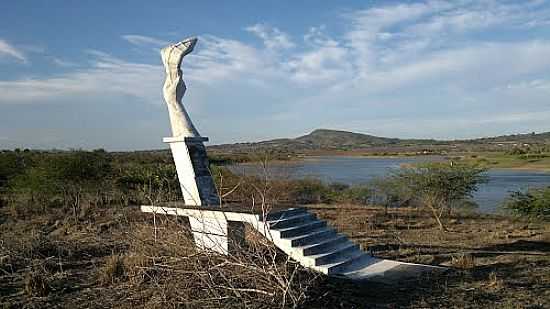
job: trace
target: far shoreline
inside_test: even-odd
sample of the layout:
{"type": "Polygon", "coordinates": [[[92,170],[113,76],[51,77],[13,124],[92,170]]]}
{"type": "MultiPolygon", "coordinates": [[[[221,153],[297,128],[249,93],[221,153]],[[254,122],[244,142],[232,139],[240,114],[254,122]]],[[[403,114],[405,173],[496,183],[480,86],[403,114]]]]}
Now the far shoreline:
{"type": "MultiPolygon", "coordinates": [[[[338,152],[328,151],[311,154],[300,154],[292,156],[285,160],[277,159],[269,160],[270,164],[287,165],[298,164],[306,160],[313,160],[325,157],[342,157],[375,159],[380,158],[386,158],[393,159],[406,158],[439,157],[449,161],[456,157],[460,161],[468,163],[479,164],[491,170],[499,170],[534,171],[546,173],[550,173],[550,159],[547,164],[545,161],[542,166],[536,162],[507,162],[503,160],[492,161],[491,164],[485,164],[480,161],[484,158],[478,159],[470,159],[473,157],[483,156],[483,153],[447,153],[443,154],[433,153],[420,154],[406,153],[394,153],[386,155],[380,154],[375,154],[364,152],[352,152],[354,151],[338,152]],[[468,156],[471,158],[464,158],[468,156]]],[[[260,161],[248,161],[250,162],[233,163],[236,165],[249,165],[258,163],[260,161]]],[[[500,153],[491,153],[496,156],[503,155],[500,153]]]]}

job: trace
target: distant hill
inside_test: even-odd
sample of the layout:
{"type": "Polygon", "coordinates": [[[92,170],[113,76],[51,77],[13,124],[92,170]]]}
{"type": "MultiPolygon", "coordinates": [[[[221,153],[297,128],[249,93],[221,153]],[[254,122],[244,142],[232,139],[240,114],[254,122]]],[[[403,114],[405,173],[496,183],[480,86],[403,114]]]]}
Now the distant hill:
{"type": "Polygon", "coordinates": [[[294,141],[312,146],[317,148],[348,147],[366,147],[376,145],[382,145],[395,144],[400,142],[400,139],[394,138],[387,138],[364,134],[342,131],[322,129],[318,129],[308,134],[294,139],[294,141]]]}
{"type": "Polygon", "coordinates": [[[413,151],[472,150],[495,150],[520,146],[540,144],[550,145],[550,132],[542,133],[520,134],[464,140],[405,139],[383,137],[353,132],[324,129],[318,129],[306,135],[295,138],[286,138],[250,143],[240,143],[209,146],[210,150],[221,152],[244,153],[256,150],[275,150],[279,152],[292,152],[331,151],[355,151],[359,150],[372,151],[387,151],[396,152],[413,151]]]}
{"type": "Polygon", "coordinates": [[[512,142],[512,143],[516,142],[538,144],[550,144],[550,132],[545,132],[543,133],[532,133],[524,134],[506,135],[494,137],[481,138],[473,140],[472,141],[484,143],[485,142],[491,142],[495,143],[502,142],[512,142]]]}

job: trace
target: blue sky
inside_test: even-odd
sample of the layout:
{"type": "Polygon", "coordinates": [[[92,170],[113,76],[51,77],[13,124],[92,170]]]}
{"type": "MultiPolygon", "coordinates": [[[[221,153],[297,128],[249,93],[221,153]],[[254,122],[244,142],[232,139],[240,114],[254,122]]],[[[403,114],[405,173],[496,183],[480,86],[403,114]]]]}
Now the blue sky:
{"type": "Polygon", "coordinates": [[[158,50],[164,45],[193,35],[200,38],[194,52],[184,60],[183,70],[188,89],[183,101],[200,133],[216,144],[298,136],[317,128],[341,129],[389,137],[455,139],[516,133],[550,131],[550,1],[177,1],[31,1],[20,0],[0,2],[0,148],[28,147],[35,148],[104,148],[112,150],[162,148],[161,138],[169,135],[168,115],[161,92],[164,77],[158,50]]]}

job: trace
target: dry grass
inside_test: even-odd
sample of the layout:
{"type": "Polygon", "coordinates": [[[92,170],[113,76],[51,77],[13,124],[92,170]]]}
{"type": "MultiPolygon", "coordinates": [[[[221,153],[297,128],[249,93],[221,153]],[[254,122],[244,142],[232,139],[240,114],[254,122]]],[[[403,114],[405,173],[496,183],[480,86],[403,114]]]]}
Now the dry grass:
{"type": "MultiPolygon", "coordinates": [[[[124,267],[128,280],[127,284],[136,289],[145,289],[150,293],[147,307],[162,307],[162,305],[178,305],[192,304],[192,307],[209,308],[217,308],[222,306],[233,307],[294,307],[303,302],[309,284],[315,281],[316,275],[293,263],[274,248],[264,246],[252,241],[235,256],[223,256],[197,251],[190,239],[186,225],[171,218],[164,218],[163,222],[159,223],[156,229],[149,224],[138,224],[132,227],[127,255],[124,259],[124,267]]],[[[256,236],[250,235],[248,240],[253,240],[256,236]]]]}
{"type": "Polygon", "coordinates": [[[452,271],[442,278],[425,283],[417,283],[416,288],[411,291],[405,307],[502,308],[500,307],[521,308],[529,307],[538,308],[550,306],[550,243],[550,226],[548,222],[530,221],[504,216],[469,213],[458,213],[444,220],[451,232],[441,232],[427,213],[414,209],[390,209],[387,214],[382,208],[370,207],[315,205],[310,208],[321,217],[338,226],[341,231],[352,236],[353,240],[370,249],[378,256],[410,262],[451,266],[452,271]],[[413,296],[419,291],[425,295],[417,297],[413,296]]]}
{"type": "Polygon", "coordinates": [[[475,266],[475,259],[473,255],[471,254],[466,254],[462,253],[455,256],[453,256],[450,264],[454,267],[460,269],[473,269],[475,266]]]}
{"type": "Polygon", "coordinates": [[[99,268],[98,273],[98,280],[101,285],[107,285],[112,284],[122,279],[125,274],[125,267],[123,257],[120,255],[113,255],[106,258],[105,264],[99,268]]]}
{"type": "Polygon", "coordinates": [[[131,208],[88,208],[77,222],[58,215],[33,216],[24,220],[15,219],[0,208],[0,268],[0,307],[27,307],[102,308],[107,307],[130,308],[290,308],[294,307],[317,308],[414,308],[418,307],[503,308],[550,306],[550,264],[549,223],[529,222],[505,217],[457,214],[446,222],[451,232],[442,234],[428,214],[411,209],[385,209],[372,207],[318,205],[311,207],[313,211],[356,241],[379,256],[398,260],[451,266],[455,270],[439,278],[429,278],[388,287],[370,283],[361,284],[319,276],[295,264],[263,238],[248,228],[246,234],[248,244],[235,256],[228,257],[196,251],[187,224],[182,218],[156,216],[156,226],[150,216],[131,208]]]}
{"type": "Polygon", "coordinates": [[[48,275],[42,270],[31,270],[26,273],[24,280],[24,289],[26,294],[32,297],[43,297],[47,295],[50,291],[50,284],[48,279],[48,275]]]}
{"type": "Polygon", "coordinates": [[[503,289],[505,286],[504,280],[500,278],[499,277],[497,273],[493,271],[489,274],[487,282],[486,287],[487,288],[494,290],[498,290],[496,291],[503,289]]]}

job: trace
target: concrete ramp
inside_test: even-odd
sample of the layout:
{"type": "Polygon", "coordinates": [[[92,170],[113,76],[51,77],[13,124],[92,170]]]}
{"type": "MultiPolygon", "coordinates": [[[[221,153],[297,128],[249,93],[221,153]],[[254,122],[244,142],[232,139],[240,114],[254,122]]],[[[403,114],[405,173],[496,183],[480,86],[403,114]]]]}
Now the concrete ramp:
{"type": "MultiPolygon", "coordinates": [[[[162,214],[186,216],[197,222],[210,222],[216,221],[218,226],[231,227],[236,222],[247,223],[271,241],[280,249],[303,266],[330,276],[349,278],[353,280],[369,280],[390,283],[407,278],[413,278],[425,273],[446,271],[446,267],[408,263],[378,258],[365,251],[342,234],[338,232],[304,208],[292,208],[270,213],[266,215],[226,211],[222,208],[209,209],[189,208],[172,208],[148,206],[142,206],[141,210],[145,212],[162,214]]],[[[202,228],[193,230],[194,235],[197,245],[201,246],[200,242],[208,233],[206,226],[202,228]]],[[[227,244],[234,233],[226,228],[225,238],[218,247],[228,248],[227,244]]],[[[217,239],[222,239],[220,231],[216,231],[217,239]]],[[[227,254],[231,252],[222,250],[218,252],[227,254]]],[[[216,248],[211,244],[209,248],[216,248]]]]}

